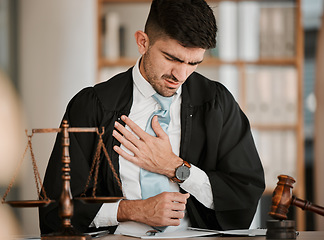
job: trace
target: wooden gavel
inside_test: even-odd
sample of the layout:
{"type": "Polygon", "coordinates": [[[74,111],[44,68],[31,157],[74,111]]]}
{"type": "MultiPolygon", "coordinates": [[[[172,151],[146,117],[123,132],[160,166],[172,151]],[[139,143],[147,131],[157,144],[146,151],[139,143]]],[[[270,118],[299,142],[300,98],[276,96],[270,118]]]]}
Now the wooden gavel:
{"type": "Polygon", "coordinates": [[[295,179],[289,176],[285,175],[279,175],[277,185],[273,193],[271,210],[269,214],[272,218],[280,220],[286,220],[287,218],[288,209],[290,205],[294,205],[303,209],[303,210],[307,210],[324,216],[324,208],[320,206],[314,204],[306,200],[302,200],[292,195],[292,190],[294,182],[295,184],[295,179]]]}

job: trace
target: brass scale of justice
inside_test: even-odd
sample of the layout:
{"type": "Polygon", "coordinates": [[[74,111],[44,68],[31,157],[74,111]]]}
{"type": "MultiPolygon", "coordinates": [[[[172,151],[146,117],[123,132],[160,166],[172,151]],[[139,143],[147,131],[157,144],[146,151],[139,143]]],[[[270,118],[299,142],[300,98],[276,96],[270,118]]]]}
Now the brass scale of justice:
{"type": "Polygon", "coordinates": [[[90,235],[86,235],[79,232],[72,226],[71,221],[73,214],[73,200],[80,200],[86,203],[109,203],[118,201],[121,199],[125,199],[125,197],[96,197],[96,190],[101,151],[102,149],[105,156],[121,191],[122,191],[122,187],[121,182],[114,168],[103,141],[102,137],[104,133],[104,126],[100,134],[98,128],[74,127],[69,127],[67,120],[63,120],[60,128],[32,129],[32,134],[28,135],[27,130],[25,130],[28,141],[23,156],[9,185],[2,199],[2,203],[6,203],[13,207],[44,207],[55,201],[48,198],[40,177],[34,155],[31,141],[34,133],[62,133],[62,157],[61,161],[63,166],[62,169],[62,189],[59,201],[59,215],[61,219],[62,230],[52,234],[40,236],[42,240],[88,240],[92,238],[90,235]],[[80,196],[72,199],[70,183],[70,160],[69,149],[70,143],[69,132],[77,133],[94,132],[99,136],[97,147],[84,191],[80,196]],[[17,176],[19,170],[27,152],[29,147],[30,151],[31,157],[33,167],[36,187],[39,200],[34,200],[6,201],[6,198],[17,176]],[[93,177],[94,185],[91,197],[86,197],[85,193],[93,177]],[[42,190],[43,196],[41,194],[40,189],[42,190]]]}

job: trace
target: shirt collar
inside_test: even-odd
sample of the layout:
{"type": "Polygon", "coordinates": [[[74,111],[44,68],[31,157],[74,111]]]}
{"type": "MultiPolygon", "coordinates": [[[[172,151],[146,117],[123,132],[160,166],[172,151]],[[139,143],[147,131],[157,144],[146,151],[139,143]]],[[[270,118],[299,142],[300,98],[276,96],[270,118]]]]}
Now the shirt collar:
{"type": "MultiPolygon", "coordinates": [[[[135,85],[142,95],[146,98],[148,98],[155,94],[156,92],[149,82],[144,78],[140,72],[139,68],[140,60],[141,62],[141,57],[140,57],[133,68],[132,74],[133,76],[133,80],[135,85]]],[[[173,101],[178,98],[181,94],[182,90],[182,86],[180,86],[177,90],[175,96],[173,97],[173,101]]]]}

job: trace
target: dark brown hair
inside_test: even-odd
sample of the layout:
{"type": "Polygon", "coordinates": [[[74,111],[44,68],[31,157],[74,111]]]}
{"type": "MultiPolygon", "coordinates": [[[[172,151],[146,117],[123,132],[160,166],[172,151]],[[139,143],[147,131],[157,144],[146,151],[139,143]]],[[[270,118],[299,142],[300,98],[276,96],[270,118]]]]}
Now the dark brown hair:
{"type": "Polygon", "coordinates": [[[154,44],[157,39],[162,38],[169,37],[178,41],[182,45],[186,47],[199,47],[205,49],[215,48],[216,44],[216,37],[217,27],[215,17],[212,10],[204,0],[153,0],[145,27],[145,32],[148,36],[150,40],[150,44],[154,44]]]}

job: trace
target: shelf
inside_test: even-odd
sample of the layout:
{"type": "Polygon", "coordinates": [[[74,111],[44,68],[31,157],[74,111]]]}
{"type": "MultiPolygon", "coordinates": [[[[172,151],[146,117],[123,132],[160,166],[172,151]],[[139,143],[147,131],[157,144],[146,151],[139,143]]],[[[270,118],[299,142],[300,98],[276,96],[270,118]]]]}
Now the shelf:
{"type": "Polygon", "coordinates": [[[122,58],[115,60],[110,60],[102,58],[98,61],[99,68],[104,67],[108,67],[125,66],[131,66],[135,64],[137,59],[133,58],[122,58]]]}
{"type": "Polygon", "coordinates": [[[288,124],[275,124],[271,125],[267,124],[251,124],[251,126],[253,129],[269,131],[284,130],[296,130],[298,127],[298,125],[288,124]]]}
{"type": "MultiPolygon", "coordinates": [[[[294,58],[278,59],[262,59],[255,61],[245,61],[241,60],[233,61],[229,61],[221,60],[217,58],[208,57],[204,59],[204,61],[199,65],[204,66],[212,66],[231,65],[235,65],[239,66],[246,65],[254,65],[275,66],[279,66],[296,65],[296,59],[294,58]]],[[[100,58],[98,63],[99,67],[106,67],[127,66],[131,66],[135,64],[137,59],[133,58],[122,57],[122,58],[115,60],[109,60],[104,58],[100,58]]]]}
{"type": "Polygon", "coordinates": [[[246,61],[242,60],[230,61],[222,60],[217,58],[213,58],[209,57],[210,58],[205,58],[201,65],[207,66],[211,66],[230,65],[276,65],[274,66],[281,65],[295,65],[296,63],[296,59],[292,58],[269,59],[262,59],[254,61],[246,61]]]}

